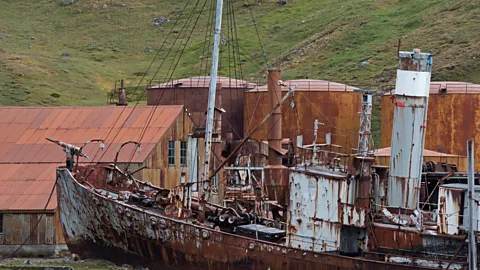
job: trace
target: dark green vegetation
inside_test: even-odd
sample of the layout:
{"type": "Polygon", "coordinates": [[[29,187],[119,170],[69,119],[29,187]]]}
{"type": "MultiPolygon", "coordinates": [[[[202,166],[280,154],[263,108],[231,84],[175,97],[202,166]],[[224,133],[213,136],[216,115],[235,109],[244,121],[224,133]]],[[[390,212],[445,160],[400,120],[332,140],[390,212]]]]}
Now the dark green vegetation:
{"type": "MultiPolygon", "coordinates": [[[[1,0],[0,8],[0,105],[102,105],[106,103],[106,92],[113,87],[113,80],[126,79],[128,87],[134,89],[164,41],[166,43],[145,79],[163,80],[208,73],[207,63],[210,47],[204,48],[209,11],[214,7],[213,0],[192,0],[185,10],[186,0],[81,0],[77,1],[59,0],[1,0]],[[167,72],[172,68],[177,50],[183,47],[203,5],[203,11],[180,60],[173,73],[167,72]],[[174,48],[156,77],[154,74],[168,50],[174,48]],[[190,15],[193,19],[185,32],[181,30],[190,15]],[[154,26],[153,18],[160,18],[161,25],[154,26]],[[167,34],[173,29],[172,33],[167,40],[167,34]],[[181,39],[174,41],[180,35],[181,39]]],[[[323,79],[346,83],[360,87],[377,89],[394,83],[395,76],[397,43],[400,37],[402,49],[409,50],[417,47],[434,54],[433,80],[480,81],[480,3],[475,0],[329,0],[289,0],[286,5],[280,5],[275,1],[233,0],[240,54],[234,63],[231,57],[228,62],[228,46],[222,48],[221,74],[240,78],[240,69],[234,76],[234,67],[241,65],[243,77],[256,82],[264,80],[265,59],[253,24],[250,9],[253,12],[269,65],[283,69],[286,79],[302,78],[323,79]],[[362,69],[359,63],[368,62],[362,69]]],[[[232,27],[227,18],[232,16],[224,16],[224,35],[226,40],[232,27]]],[[[132,100],[139,99],[146,83],[144,80],[132,100]]],[[[225,14],[230,13],[230,1],[225,1],[225,14]]]]}

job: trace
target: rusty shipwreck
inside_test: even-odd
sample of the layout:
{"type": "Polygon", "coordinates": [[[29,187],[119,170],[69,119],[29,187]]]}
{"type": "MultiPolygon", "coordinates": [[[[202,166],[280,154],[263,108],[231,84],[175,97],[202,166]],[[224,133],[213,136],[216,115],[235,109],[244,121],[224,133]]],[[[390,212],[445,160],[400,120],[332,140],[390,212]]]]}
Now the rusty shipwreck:
{"type": "MultiPolygon", "coordinates": [[[[464,244],[469,230],[478,231],[476,219],[478,206],[470,207],[469,198],[478,198],[480,188],[469,192],[466,172],[458,172],[453,164],[422,163],[422,157],[432,55],[416,52],[400,52],[395,99],[395,114],[390,167],[375,165],[375,158],[368,148],[371,102],[371,93],[364,93],[362,125],[359,135],[358,155],[341,153],[339,146],[330,143],[303,145],[297,137],[297,150],[292,158],[282,143],[279,107],[294,90],[294,87],[280,100],[281,72],[269,71],[269,86],[271,114],[263,120],[269,121],[268,160],[267,165],[251,153],[232,159],[248,140],[248,136],[237,144],[223,164],[212,173],[204,172],[200,181],[182,184],[171,190],[159,188],[137,180],[114,165],[71,165],[57,170],[57,186],[60,216],[69,249],[83,257],[97,257],[159,269],[165,266],[186,269],[467,269],[472,258],[468,259],[476,241],[469,241],[470,247],[464,244]],[[227,182],[225,200],[223,206],[208,202],[211,193],[209,176],[224,169],[227,182]],[[202,186],[197,193],[192,188],[197,185],[202,186]]],[[[75,146],[61,144],[74,155],[82,154],[75,146]]],[[[472,172],[469,178],[478,180],[472,172]]]]}
{"type": "MultiPolygon", "coordinates": [[[[74,163],[74,158],[84,156],[82,148],[52,140],[67,151],[67,165],[57,169],[57,191],[59,212],[65,238],[70,251],[84,257],[95,257],[158,269],[166,267],[181,269],[434,269],[476,269],[476,233],[480,228],[477,221],[479,213],[477,204],[480,193],[472,184],[479,179],[476,174],[457,171],[455,164],[423,163],[423,155],[432,55],[416,51],[399,53],[396,90],[393,101],[395,107],[390,166],[376,165],[374,154],[369,147],[372,104],[372,92],[363,90],[362,119],[357,153],[351,154],[329,141],[329,133],[325,143],[304,144],[301,134],[295,139],[296,145],[282,138],[280,107],[295,90],[294,86],[282,97],[281,72],[269,70],[268,80],[270,112],[259,126],[268,121],[268,148],[244,146],[256,143],[249,139],[254,130],[240,141],[225,142],[223,163],[215,169],[210,165],[213,138],[218,126],[215,98],[222,2],[218,0],[209,94],[205,132],[205,156],[201,165],[189,164],[187,181],[172,189],[163,189],[135,179],[132,172],[120,170],[115,164],[102,165],[74,163]],[[226,183],[222,203],[217,205],[212,183],[218,172],[222,172],[226,183]]],[[[189,155],[198,156],[198,151],[189,145],[189,155]]],[[[317,130],[319,122],[311,123],[317,130]]]]}

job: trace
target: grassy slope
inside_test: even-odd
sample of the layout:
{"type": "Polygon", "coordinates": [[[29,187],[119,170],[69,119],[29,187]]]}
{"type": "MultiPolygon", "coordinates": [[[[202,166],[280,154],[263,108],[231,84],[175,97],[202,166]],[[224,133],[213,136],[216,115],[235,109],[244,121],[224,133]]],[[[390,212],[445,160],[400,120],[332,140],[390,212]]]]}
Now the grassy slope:
{"type": "MultiPolygon", "coordinates": [[[[416,46],[434,53],[433,79],[467,81],[480,83],[480,4],[474,0],[459,1],[455,0],[292,0],[285,6],[278,6],[275,1],[235,1],[235,14],[242,51],[252,57],[241,56],[243,75],[254,81],[263,79],[263,67],[265,63],[252,22],[248,6],[252,8],[269,63],[282,69],[287,79],[308,77],[342,82],[366,88],[380,88],[394,83],[394,73],[397,62],[395,55],[398,38],[402,38],[402,49],[409,50],[416,46]],[[365,68],[358,67],[362,61],[370,62],[365,68]]],[[[176,50],[173,37],[178,34],[192,8],[192,4],[180,15],[176,11],[182,9],[187,0],[122,0],[80,0],[71,5],[65,5],[63,0],[49,1],[1,0],[0,8],[0,105],[101,105],[106,103],[106,91],[112,88],[114,80],[126,79],[129,87],[135,87],[156,52],[146,52],[145,47],[150,46],[156,49],[165,41],[166,45],[160,53],[160,60],[171,46],[176,50]],[[152,26],[151,19],[162,16],[173,20],[161,26],[152,26]],[[178,20],[173,36],[166,40],[167,34],[178,20]],[[62,51],[70,53],[69,57],[61,56],[62,51]]],[[[206,73],[206,64],[201,62],[208,11],[213,0],[209,0],[181,60],[172,76],[181,77],[206,73]]],[[[162,80],[170,77],[167,72],[173,61],[171,56],[155,78],[162,80]]],[[[222,75],[228,75],[227,58],[224,52],[221,68],[222,75]]],[[[145,75],[151,80],[160,61],[156,61],[153,69],[145,75]]],[[[229,6],[225,3],[225,14],[229,6]]],[[[378,126],[378,118],[373,125],[378,126]]],[[[225,29],[227,21],[224,17],[225,29]]]]}

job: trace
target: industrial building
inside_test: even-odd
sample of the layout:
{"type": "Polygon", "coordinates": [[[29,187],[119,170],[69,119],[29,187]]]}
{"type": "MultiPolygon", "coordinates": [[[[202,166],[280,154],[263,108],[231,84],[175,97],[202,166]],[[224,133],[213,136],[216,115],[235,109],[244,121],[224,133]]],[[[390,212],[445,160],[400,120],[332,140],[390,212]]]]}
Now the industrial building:
{"type": "Polygon", "coordinates": [[[122,143],[132,140],[141,142],[140,153],[134,143],[126,144],[119,153],[117,166],[124,169],[131,160],[130,171],[148,166],[134,175],[138,178],[158,186],[170,188],[179,184],[182,179],[186,180],[187,165],[192,157],[187,156],[187,142],[193,129],[193,123],[185,112],[183,106],[115,107],[0,107],[0,169],[2,173],[0,177],[0,255],[8,254],[29,239],[16,255],[45,256],[51,255],[66,247],[56,211],[57,203],[56,193],[52,191],[55,181],[55,167],[65,164],[65,154],[60,147],[46,140],[47,137],[79,146],[91,139],[105,139],[105,150],[100,150],[99,143],[91,143],[85,146],[83,152],[91,159],[80,159],[81,162],[113,163],[122,143]]]}
{"type": "MultiPolygon", "coordinates": [[[[147,92],[147,105],[184,105],[194,123],[198,127],[205,127],[205,114],[207,106],[209,85],[210,85],[210,76],[201,76],[175,80],[165,83],[153,85],[149,86],[147,92]]],[[[234,139],[242,139],[244,134],[244,93],[249,90],[254,89],[257,85],[246,81],[224,77],[217,77],[217,97],[218,105],[226,111],[222,117],[222,138],[226,137],[228,133],[232,133],[234,139]]]]}
{"type": "MultiPolygon", "coordinates": [[[[352,148],[357,148],[360,123],[359,111],[361,113],[362,95],[354,92],[355,87],[343,84],[321,80],[304,79],[300,80],[283,81],[282,96],[293,86],[297,86],[292,96],[282,106],[282,138],[291,138],[295,142],[297,135],[303,134],[303,145],[314,143],[314,122],[319,120],[316,143],[327,143],[326,134],[332,134],[329,143],[345,146],[341,151],[350,153],[352,148]]],[[[267,105],[267,85],[250,90],[245,93],[245,112],[244,125],[246,134],[254,128],[270,113],[267,105]]],[[[252,138],[261,141],[267,139],[267,123],[253,134],[252,138]]]]}
{"type": "MultiPolygon", "coordinates": [[[[479,128],[477,123],[480,123],[480,85],[463,82],[431,82],[428,100],[428,105],[427,126],[425,138],[425,149],[458,155],[466,155],[467,140],[472,139],[476,141],[480,141],[480,135],[479,128]]],[[[381,143],[382,147],[387,147],[391,146],[394,104],[401,105],[394,100],[392,95],[385,95],[382,99],[381,134],[381,143]]],[[[480,160],[480,144],[476,144],[475,159],[480,160]]],[[[475,170],[480,170],[480,163],[476,162],[475,170]]]]}

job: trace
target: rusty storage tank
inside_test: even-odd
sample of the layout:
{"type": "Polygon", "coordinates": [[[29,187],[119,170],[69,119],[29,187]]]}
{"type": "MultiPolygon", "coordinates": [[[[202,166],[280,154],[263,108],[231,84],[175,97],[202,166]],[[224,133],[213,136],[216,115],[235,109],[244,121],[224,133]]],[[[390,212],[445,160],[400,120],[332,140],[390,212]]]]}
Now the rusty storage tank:
{"type": "MultiPolygon", "coordinates": [[[[210,80],[210,76],[200,76],[173,80],[169,82],[155,85],[150,84],[147,89],[147,105],[184,105],[186,109],[190,114],[194,123],[198,127],[205,127],[205,113],[207,109],[208,95],[210,80]]],[[[227,133],[233,133],[233,139],[243,139],[244,129],[243,125],[244,121],[243,116],[244,92],[255,88],[256,84],[244,80],[240,80],[226,77],[218,77],[217,82],[221,85],[221,89],[217,89],[217,96],[221,98],[221,107],[226,111],[222,118],[222,138],[225,138],[227,133]]]]}
{"type": "MultiPolygon", "coordinates": [[[[460,155],[466,155],[466,140],[473,139],[480,142],[480,85],[471,83],[461,82],[431,82],[430,89],[428,107],[426,136],[425,137],[425,149],[451,154],[460,155]]],[[[382,147],[389,147],[391,142],[393,119],[393,105],[392,95],[389,94],[382,97],[381,136],[381,143],[382,147]]],[[[476,144],[475,155],[476,160],[480,160],[480,144],[476,144]]],[[[480,171],[480,162],[475,162],[475,171],[480,171]]]]}
{"type": "MultiPolygon", "coordinates": [[[[307,145],[313,143],[314,139],[314,123],[315,119],[324,124],[318,127],[317,143],[326,143],[326,133],[331,133],[331,143],[343,146],[342,152],[351,152],[351,148],[357,148],[358,136],[360,118],[362,94],[354,93],[355,87],[343,84],[321,80],[305,79],[297,80],[283,81],[282,94],[283,97],[291,86],[298,85],[292,96],[282,106],[282,138],[292,138],[296,146],[296,137],[303,134],[303,145],[307,145]]],[[[250,90],[245,93],[245,134],[257,126],[268,113],[267,85],[250,90]]],[[[253,138],[262,141],[267,139],[267,124],[264,124],[258,131],[254,133],[253,138]]]]}

